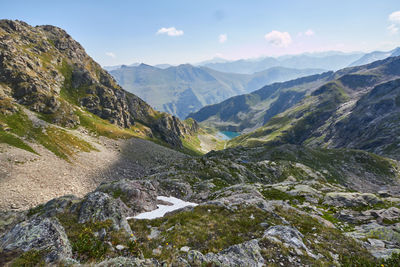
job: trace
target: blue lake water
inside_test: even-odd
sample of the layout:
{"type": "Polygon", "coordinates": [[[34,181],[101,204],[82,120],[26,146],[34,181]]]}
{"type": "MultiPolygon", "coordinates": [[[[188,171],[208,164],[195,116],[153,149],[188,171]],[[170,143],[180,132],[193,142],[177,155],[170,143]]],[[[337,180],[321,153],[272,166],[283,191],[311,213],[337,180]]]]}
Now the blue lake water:
{"type": "Polygon", "coordinates": [[[240,135],[241,134],[237,132],[225,131],[221,131],[216,135],[220,138],[224,140],[229,140],[240,135]]]}

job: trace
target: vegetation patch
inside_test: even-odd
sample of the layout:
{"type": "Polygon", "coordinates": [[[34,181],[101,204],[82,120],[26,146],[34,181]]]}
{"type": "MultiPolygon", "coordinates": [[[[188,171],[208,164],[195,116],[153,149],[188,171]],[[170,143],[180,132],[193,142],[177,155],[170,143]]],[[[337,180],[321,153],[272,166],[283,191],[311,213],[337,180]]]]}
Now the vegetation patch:
{"type": "Polygon", "coordinates": [[[62,88],[61,89],[60,94],[61,98],[62,98],[73,104],[80,106],[80,99],[87,95],[86,90],[87,88],[83,87],[73,88],[72,83],[72,79],[73,67],[68,63],[64,60],[59,68],[58,68],[61,73],[64,77],[64,83],[62,88]]]}
{"type": "Polygon", "coordinates": [[[14,135],[6,132],[2,130],[0,130],[0,143],[5,143],[11,146],[13,146],[27,151],[33,153],[37,154],[37,152],[30,146],[21,140],[21,139],[14,135]]]}
{"type": "Polygon", "coordinates": [[[27,216],[30,217],[37,214],[40,215],[44,212],[44,204],[41,204],[37,206],[28,210],[27,216]]]}
{"type": "Polygon", "coordinates": [[[113,227],[113,223],[110,219],[102,222],[96,222],[78,223],[78,217],[76,214],[66,213],[56,215],[65,230],[72,247],[74,258],[82,262],[97,262],[109,257],[115,257],[127,254],[126,256],[132,255],[132,253],[137,254],[134,248],[131,244],[132,242],[128,234],[123,230],[116,231],[113,227]],[[122,245],[128,249],[125,251],[119,251],[112,248],[107,242],[110,242],[112,246],[122,245]],[[105,231],[105,236],[100,235],[99,231],[105,231]]]}
{"type": "Polygon", "coordinates": [[[291,223],[290,224],[297,228],[304,236],[303,241],[315,254],[319,253],[326,258],[318,260],[320,264],[327,264],[333,261],[331,253],[339,255],[343,257],[355,257],[365,262],[375,263],[376,261],[374,257],[358,243],[353,239],[344,235],[340,230],[332,228],[328,228],[319,223],[316,219],[306,215],[294,212],[294,210],[289,209],[277,208],[275,211],[281,216],[291,223]]]}
{"type": "Polygon", "coordinates": [[[26,150],[35,153],[32,148],[27,145],[16,136],[23,137],[34,142],[37,142],[61,158],[67,160],[77,152],[80,151],[89,151],[94,150],[93,146],[87,142],[69,133],[65,130],[57,127],[43,127],[39,126],[35,127],[32,122],[21,109],[13,114],[7,115],[0,114],[0,121],[2,125],[7,125],[9,132],[6,132],[0,129],[0,141],[26,150]]]}
{"type": "Polygon", "coordinates": [[[264,198],[271,200],[287,200],[292,204],[294,204],[303,203],[305,200],[304,196],[293,196],[287,193],[277,189],[273,188],[268,188],[270,189],[267,189],[260,191],[264,198]]]}
{"type": "Polygon", "coordinates": [[[151,220],[131,220],[130,225],[136,237],[138,238],[136,243],[138,251],[142,252],[145,257],[154,257],[160,260],[165,260],[170,262],[173,258],[180,254],[180,247],[187,246],[205,253],[212,252],[216,253],[232,245],[239,244],[252,239],[261,237],[265,229],[259,223],[266,222],[270,224],[275,224],[280,221],[270,214],[255,207],[238,208],[235,212],[222,207],[212,206],[199,206],[190,211],[184,211],[157,219],[151,220]],[[152,227],[161,233],[155,238],[150,238],[152,227]],[[158,250],[162,253],[153,253],[158,250]]]}
{"type": "Polygon", "coordinates": [[[30,251],[25,252],[18,257],[14,260],[12,261],[11,266],[12,267],[30,266],[34,266],[39,267],[46,266],[45,260],[44,259],[45,251],[32,250],[28,250],[30,251]]]}
{"type": "Polygon", "coordinates": [[[205,153],[200,150],[201,146],[201,143],[196,133],[192,135],[186,135],[185,137],[181,137],[182,144],[184,149],[186,153],[197,156],[200,156],[204,154],[205,153]]]}

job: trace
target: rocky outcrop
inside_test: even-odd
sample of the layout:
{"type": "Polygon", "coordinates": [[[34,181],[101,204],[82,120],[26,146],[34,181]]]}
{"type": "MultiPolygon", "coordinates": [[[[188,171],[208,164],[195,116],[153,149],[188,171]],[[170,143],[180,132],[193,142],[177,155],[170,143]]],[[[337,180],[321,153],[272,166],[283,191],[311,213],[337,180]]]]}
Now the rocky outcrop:
{"type": "Polygon", "coordinates": [[[106,183],[99,186],[96,191],[104,192],[115,198],[119,199],[123,202],[129,207],[131,211],[128,216],[135,216],[136,214],[153,210],[157,208],[157,190],[153,183],[149,181],[141,180],[129,180],[125,179],[111,183],[106,183]]]}
{"type": "MultiPolygon", "coordinates": [[[[288,226],[279,225],[271,227],[269,229],[265,231],[264,236],[264,238],[272,239],[274,241],[279,240],[277,241],[282,242],[288,247],[292,247],[296,250],[302,250],[306,251],[309,256],[315,257],[306,246],[303,242],[303,240],[302,240],[304,236],[295,228],[290,227],[288,226]]],[[[297,253],[301,254],[301,251],[297,253]]]]}
{"type": "Polygon", "coordinates": [[[189,251],[187,257],[187,263],[191,266],[195,265],[196,266],[208,265],[215,266],[263,266],[264,260],[261,254],[261,249],[258,243],[258,240],[250,240],[250,241],[236,245],[230,247],[216,254],[212,253],[208,253],[204,255],[198,251],[189,251]]]}
{"type": "Polygon", "coordinates": [[[192,126],[193,127],[189,127],[184,123],[174,116],[169,115],[165,115],[160,118],[154,122],[154,129],[161,134],[163,140],[170,144],[177,145],[181,144],[180,138],[186,135],[190,135],[196,133],[199,127],[195,121],[192,126]]]}
{"type": "Polygon", "coordinates": [[[327,141],[330,147],[343,147],[361,149],[375,153],[391,157],[400,160],[400,142],[398,138],[398,134],[400,130],[399,116],[400,112],[400,80],[398,79],[385,83],[381,84],[375,87],[367,94],[362,97],[355,105],[348,116],[329,127],[327,141]]]}
{"type": "Polygon", "coordinates": [[[324,204],[332,206],[343,207],[355,207],[359,206],[363,207],[376,205],[377,204],[382,203],[382,202],[376,195],[367,193],[360,194],[360,193],[337,192],[331,192],[327,194],[326,194],[324,202],[324,204]]]}
{"type": "Polygon", "coordinates": [[[129,208],[119,199],[115,199],[107,194],[100,192],[95,192],[87,195],[81,204],[79,212],[79,217],[78,222],[83,223],[93,221],[103,221],[110,220],[113,222],[113,226],[118,230],[122,228],[127,232],[131,233],[130,227],[126,219],[131,212],[129,208]]]}
{"type": "Polygon", "coordinates": [[[34,218],[34,219],[17,224],[15,227],[0,239],[0,252],[5,253],[11,251],[20,251],[25,252],[33,249],[44,252],[45,261],[49,263],[58,261],[72,256],[72,252],[70,244],[64,229],[55,218],[34,218]]]}

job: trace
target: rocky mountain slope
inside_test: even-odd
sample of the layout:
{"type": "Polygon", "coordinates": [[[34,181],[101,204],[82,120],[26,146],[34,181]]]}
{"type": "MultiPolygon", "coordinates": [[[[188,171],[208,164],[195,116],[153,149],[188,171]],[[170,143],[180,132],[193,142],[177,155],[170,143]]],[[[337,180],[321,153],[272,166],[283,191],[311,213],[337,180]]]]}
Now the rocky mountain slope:
{"type": "Polygon", "coordinates": [[[296,106],[300,101],[307,102],[313,102],[313,100],[308,99],[313,93],[326,83],[333,82],[342,84],[342,87],[348,88],[349,100],[356,100],[363,94],[379,83],[394,79],[398,76],[395,63],[391,63],[390,59],[379,61],[368,65],[348,68],[335,72],[329,72],[318,75],[309,76],[286,82],[273,84],[262,88],[250,94],[242,95],[230,98],[218,104],[207,106],[195,113],[188,115],[205,125],[224,130],[240,132],[250,132],[264,125],[274,116],[296,106]]]}
{"type": "Polygon", "coordinates": [[[277,67],[261,71],[250,75],[230,73],[225,73],[202,67],[197,67],[187,64],[181,65],[174,67],[160,68],[142,64],[138,66],[124,66],[110,71],[118,83],[126,90],[139,96],[158,110],[164,111],[182,118],[206,105],[218,103],[232,96],[250,92],[270,83],[288,80],[321,72],[324,70],[318,69],[297,69],[277,67]]]}
{"type": "Polygon", "coordinates": [[[393,161],[364,152],[348,150],[308,149],[287,145],[278,147],[239,148],[210,153],[200,158],[182,158],[171,165],[163,167],[139,180],[127,179],[101,184],[97,189],[83,197],[67,196],[57,198],[27,211],[3,213],[0,241],[1,264],[73,264],[77,266],[89,263],[98,266],[160,266],[165,265],[194,266],[257,266],[261,264],[295,266],[313,265],[328,266],[353,266],[357,264],[396,266],[399,259],[400,240],[396,231],[399,226],[399,166],[393,161]],[[199,203],[197,207],[187,208],[170,213],[161,218],[149,220],[135,219],[131,216],[155,209],[159,195],[169,195],[199,203]],[[354,192],[357,188],[362,188],[361,192],[354,192]]]}
{"type": "Polygon", "coordinates": [[[38,116],[50,123],[56,131],[63,131],[53,125],[72,128],[79,125],[90,126],[97,129],[101,128],[92,121],[98,119],[103,126],[109,122],[110,126],[115,125],[126,129],[137,128],[146,128],[145,135],[151,138],[155,138],[173,146],[182,147],[181,138],[197,129],[192,129],[175,117],[156,111],[140,98],[123,90],[110,75],[88,56],[82,46],[74,40],[62,29],[52,26],[40,26],[32,27],[22,21],[0,20],[0,73],[1,129],[0,134],[2,141],[11,144],[18,143],[21,147],[24,143],[20,137],[31,137],[36,140],[47,138],[42,136],[46,132],[38,129],[37,125],[28,129],[32,122],[23,108],[27,108],[36,113],[30,117],[38,116]]]}
{"type": "Polygon", "coordinates": [[[257,145],[270,142],[277,143],[288,143],[322,147],[333,147],[337,148],[344,147],[364,150],[399,159],[399,108],[398,100],[399,94],[400,57],[390,57],[390,58],[363,66],[343,70],[336,73],[336,79],[329,82],[312,92],[310,96],[305,98],[296,105],[274,117],[262,127],[253,132],[241,136],[231,141],[231,145],[257,145]]]}
{"type": "Polygon", "coordinates": [[[202,66],[223,72],[229,72],[246,74],[250,74],[264,70],[273,67],[280,67],[301,69],[308,68],[313,68],[329,70],[337,70],[348,66],[353,62],[361,58],[365,54],[360,52],[350,53],[347,54],[333,51],[334,52],[309,53],[294,55],[287,55],[275,58],[273,57],[268,57],[253,59],[246,59],[224,62],[213,62],[202,64],[202,66]]]}
{"type": "Polygon", "coordinates": [[[251,93],[232,97],[220,103],[204,107],[195,113],[191,113],[188,117],[192,118],[204,125],[222,130],[238,132],[249,132],[265,124],[269,119],[278,114],[295,105],[302,99],[308,95],[310,91],[314,90],[334,77],[333,72],[326,72],[326,73],[309,76],[282,83],[275,83],[264,87],[251,93]]]}

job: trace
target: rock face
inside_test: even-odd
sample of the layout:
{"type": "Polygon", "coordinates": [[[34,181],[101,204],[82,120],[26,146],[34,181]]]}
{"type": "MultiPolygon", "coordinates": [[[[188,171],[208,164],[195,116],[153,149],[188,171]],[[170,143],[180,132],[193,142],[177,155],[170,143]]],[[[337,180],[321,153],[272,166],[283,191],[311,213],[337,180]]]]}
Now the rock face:
{"type": "Polygon", "coordinates": [[[72,252],[70,244],[66,234],[65,233],[63,228],[55,218],[36,218],[32,220],[18,224],[9,232],[0,239],[0,249],[4,252],[17,250],[16,251],[22,250],[24,252],[34,249],[40,251],[44,251],[46,262],[55,262],[72,256],[72,252]]]}
{"type": "Polygon", "coordinates": [[[157,190],[151,181],[129,180],[125,179],[115,182],[101,185],[95,190],[107,193],[116,198],[118,198],[126,204],[131,210],[129,216],[135,216],[136,214],[153,210],[157,208],[157,190]]]}
{"type": "Polygon", "coordinates": [[[204,255],[197,251],[189,251],[187,258],[187,262],[192,265],[233,266],[263,266],[264,260],[261,254],[261,249],[258,243],[258,240],[252,240],[247,242],[240,244],[232,246],[224,250],[217,254],[211,253],[204,255]]]}
{"type": "Polygon", "coordinates": [[[94,114],[116,125],[127,128],[139,122],[148,126],[162,139],[173,146],[181,146],[180,137],[191,132],[190,128],[175,117],[155,111],[148,104],[138,97],[123,90],[107,72],[87,55],[83,47],[62,29],[50,25],[33,27],[21,21],[0,20],[0,101],[7,102],[10,107],[16,102],[25,105],[34,111],[51,115],[52,122],[65,126],[75,126],[81,122],[76,114],[77,106],[82,107],[94,114]]]}
{"type": "Polygon", "coordinates": [[[273,241],[277,239],[274,238],[276,238],[282,242],[283,242],[288,246],[292,247],[299,250],[301,249],[307,251],[308,254],[313,256],[309,251],[309,250],[305,245],[302,240],[303,236],[297,229],[291,227],[279,225],[278,226],[274,226],[265,231],[264,237],[269,238],[274,237],[273,241]]]}
{"type": "Polygon", "coordinates": [[[91,221],[104,221],[109,219],[113,221],[113,226],[117,229],[123,228],[128,233],[132,232],[126,219],[130,211],[128,207],[119,199],[115,199],[111,197],[107,194],[100,192],[95,192],[87,195],[82,202],[81,207],[79,211],[79,223],[83,223],[91,221]]]}
{"type": "Polygon", "coordinates": [[[355,193],[332,192],[327,194],[326,193],[324,204],[341,207],[355,207],[359,206],[363,207],[368,206],[372,206],[378,204],[383,202],[378,198],[378,197],[373,194],[371,194],[363,193],[365,194],[355,193]]]}
{"type": "Polygon", "coordinates": [[[330,133],[329,138],[330,147],[343,147],[367,150],[377,154],[382,154],[399,160],[400,148],[400,142],[397,135],[400,131],[399,115],[400,111],[400,78],[386,83],[381,84],[375,87],[367,94],[360,99],[357,103],[349,116],[333,125],[328,129],[330,133]]]}

